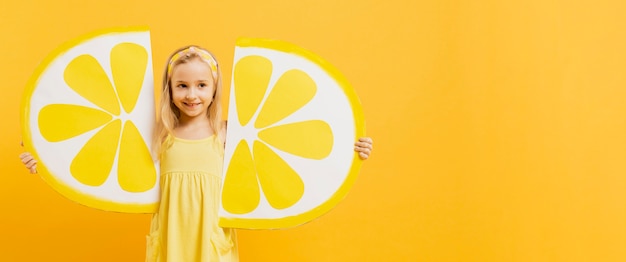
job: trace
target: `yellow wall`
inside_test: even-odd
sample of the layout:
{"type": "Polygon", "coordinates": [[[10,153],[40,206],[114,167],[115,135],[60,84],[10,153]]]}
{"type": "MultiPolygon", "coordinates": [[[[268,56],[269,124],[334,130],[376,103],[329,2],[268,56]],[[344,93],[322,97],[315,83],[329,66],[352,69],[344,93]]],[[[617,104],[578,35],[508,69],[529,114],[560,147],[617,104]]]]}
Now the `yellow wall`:
{"type": "Polygon", "coordinates": [[[157,1],[140,0],[78,1],[69,0],[45,1],[3,1],[0,18],[1,89],[0,106],[5,119],[0,132],[2,182],[0,186],[0,261],[142,261],[150,216],[109,213],[86,208],[61,197],[36,176],[29,175],[16,158],[20,151],[19,111],[22,92],[31,73],[49,52],[65,41],[91,31],[115,26],[148,25],[152,32],[156,79],[160,79],[162,64],[171,49],[191,43],[209,46],[221,60],[225,75],[230,76],[234,41],[240,36],[281,39],[308,48],[334,64],[354,86],[363,103],[369,135],[375,138],[375,153],[365,165],[349,196],[335,209],[318,220],[294,229],[277,231],[239,231],[241,261],[626,261],[626,70],[626,1],[477,0],[443,1],[410,0],[362,1],[307,0],[157,1]]]}

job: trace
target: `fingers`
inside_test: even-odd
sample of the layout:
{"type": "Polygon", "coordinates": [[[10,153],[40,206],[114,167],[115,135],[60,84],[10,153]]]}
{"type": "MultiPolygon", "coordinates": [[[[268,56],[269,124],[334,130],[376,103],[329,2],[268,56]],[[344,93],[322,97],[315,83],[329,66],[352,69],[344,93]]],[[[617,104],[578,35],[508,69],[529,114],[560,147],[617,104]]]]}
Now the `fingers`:
{"type": "Polygon", "coordinates": [[[371,152],[372,151],[371,148],[367,147],[362,147],[356,146],[355,148],[355,152],[356,151],[360,153],[364,153],[369,155],[371,152]]]}
{"type": "Polygon", "coordinates": [[[37,172],[36,168],[37,166],[37,161],[30,153],[26,152],[19,155],[22,162],[25,166],[29,170],[31,174],[36,174],[37,172]]]}
{"type": "Polygon", "coordinates": [[[371,150],[367,148],[357,147],[355,147],[355,150],[358,154],[360,158],[364,160],[369,158],[369,156],[371,152],[371,150]]]}
{"type": "Polygon", "coordinates": [[[370,156],[372,149],[373,151],[373,141],[371,138],[367,137],[361,137],[363,138],[359,138],[358,142],[355,143],[355,151],[358,152],[359,157],[364,160],[369,158],[369,154],[370,156]]]}
{"type": "Polygon", "coordinates": [[[362,137],[358,139],[360,140],[358,141],[362,142],[366,142],[370,144],[373,144],[373,140],[369,137],[362,137]]]}
{"type": "Polygon", "coordinates": [[[36,167],[37,161],[35,159],[31,159],[31,160],[24,163],[27,169],[33,169],[31,168],[36,167]]]}
{"type": "Polygon", "coordinates": [[[30,153],[26,152],[22,153],[19,156],[22,162],[23,163],[25,164],[31,160],[35,159],[34,158],[30,153]]]}
{"type": "Polygon", "coordinates": [[[26,162],[24,162],[24,166],[25,165],[27,169],[32,170],[36,170],[37,162],[35,159],[32,159],[26,162]]]}
{"type": "Polygon", "coordinates": [[[371,143],[361,142],[356,142],[355,145],[356,147],[363,148],[373,149],[373,145],[371,143]]]}
{"type": "Polygon", "coordinates": [[[370,151],[373,150],[373,141],[371,138],[367,137],[361,137],[363,138],[359,138],[358,142],[355,143],[355,149],[369,149],[370,151]]]}
{"type": "Polygon", "coordinates": [[[359,152],[359,158],[363,160],[364,160],[368,159],[369,155],[370,154],[366,154],[362,152],[359,152]]]}

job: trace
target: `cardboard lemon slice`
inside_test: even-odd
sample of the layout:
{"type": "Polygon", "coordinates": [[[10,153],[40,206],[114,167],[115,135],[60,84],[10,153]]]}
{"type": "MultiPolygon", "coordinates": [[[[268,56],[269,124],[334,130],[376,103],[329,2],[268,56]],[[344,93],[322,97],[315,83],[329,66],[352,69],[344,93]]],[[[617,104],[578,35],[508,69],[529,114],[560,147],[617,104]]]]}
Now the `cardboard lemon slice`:
{"type": "Polygon", "coordinates": [[[257,229],[268,229],[293,227],[310,221],[329,211],[343,199],[354,182],[362,162],[353,150],[356,139],[364,135],[364,120],[360,103],[353,89],[337,69],[318,56],[293,44],[273,40],[244,38],[238,40],[235,51],[228,119],[228,131],[226,143],[219,225],[226,227],[257,229]]]}
{"type": "Polygon", "coordinates": [[[23,97],[22,126],[25,148],[39,160],[38,171],[43,179],[57,191],[66,197],[81,204],[103,210],[134,213],[154,212],[158,203],[158,167],[151,157],[150,148],[151,134],[154,123],[154,95],[150,35],[148,28],[117,28],[88,34],[66,43],[55,50],[40,64],[29,81],[23,97]]]}

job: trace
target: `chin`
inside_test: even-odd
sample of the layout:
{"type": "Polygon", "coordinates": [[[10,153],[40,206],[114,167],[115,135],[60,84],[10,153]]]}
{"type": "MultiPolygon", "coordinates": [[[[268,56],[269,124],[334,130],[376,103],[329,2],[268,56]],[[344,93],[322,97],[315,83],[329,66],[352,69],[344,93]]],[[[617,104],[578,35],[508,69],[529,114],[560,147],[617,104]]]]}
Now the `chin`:
{"type": "Polygon", "coordinates": [[[189,118],[194,118],[202,116],[204,116],[207,114],[204,112],[180,112],[184,115],[189,118]]]}

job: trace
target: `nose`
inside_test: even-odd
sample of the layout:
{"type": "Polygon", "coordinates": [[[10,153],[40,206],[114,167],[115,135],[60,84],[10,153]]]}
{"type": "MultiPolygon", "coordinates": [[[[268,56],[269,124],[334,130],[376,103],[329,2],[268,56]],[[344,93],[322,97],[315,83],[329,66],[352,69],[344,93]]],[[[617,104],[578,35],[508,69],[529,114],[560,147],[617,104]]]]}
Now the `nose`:
{"type": "Polygon", "coordinates": [[[191,87],[187,89],[186,97],[184,98],[189,99],[194,99],[196,96],[196,92],[195,88],[191,87]]]}

